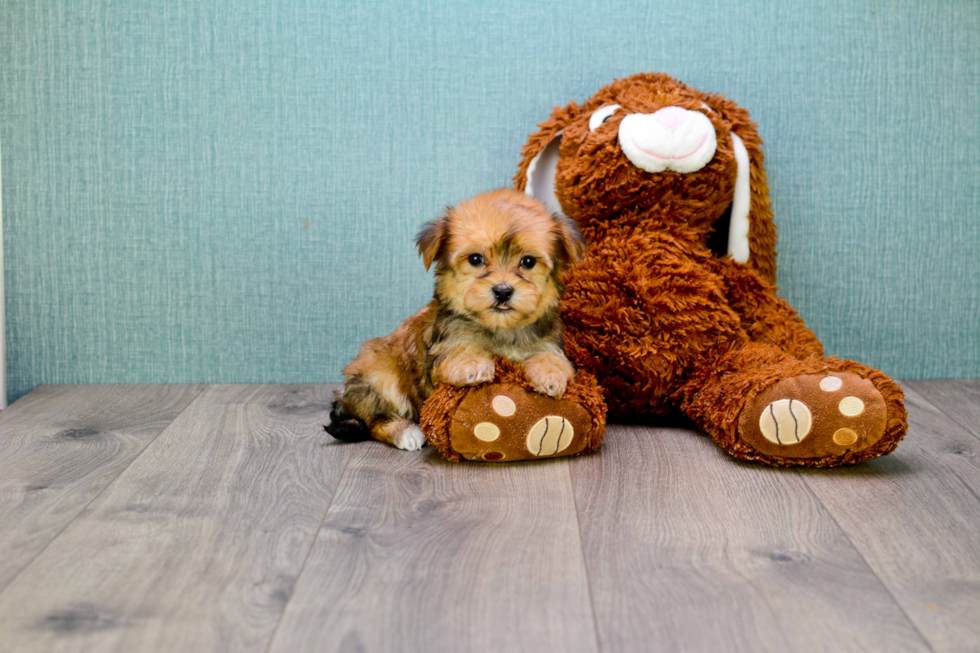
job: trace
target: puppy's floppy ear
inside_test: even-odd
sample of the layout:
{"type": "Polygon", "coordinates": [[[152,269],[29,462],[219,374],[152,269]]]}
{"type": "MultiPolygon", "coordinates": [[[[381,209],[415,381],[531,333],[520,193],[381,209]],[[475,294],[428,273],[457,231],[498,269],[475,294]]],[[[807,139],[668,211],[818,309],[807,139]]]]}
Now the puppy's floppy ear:
{"type": "Polygon", "coordinates": [[[567,264],[573,264],[579,261],[584,254],[586,247],[586,241],[573,221],[565,216],[561,215],[554,215],[558,237],[557,247],[559,259],[563,260],[567,264]]]}
{"type": "Polygon", "coordinates": [[[427,272],[432,263],[439,255],[445,244],[448,237],[448,230],[451,208],[447,208],[445,212],[438,218],[425,224],[416,238],[416,244],[425,266],[427,272]]]}

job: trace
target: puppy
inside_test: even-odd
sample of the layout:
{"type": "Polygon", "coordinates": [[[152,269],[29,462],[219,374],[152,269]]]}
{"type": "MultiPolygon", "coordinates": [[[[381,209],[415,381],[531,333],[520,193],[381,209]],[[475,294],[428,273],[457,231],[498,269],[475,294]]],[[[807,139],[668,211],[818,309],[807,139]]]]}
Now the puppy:
{"type": "Polygon", "coordinates": [[[427,270],[436,262],[434,299],[388,336],[365,341],[358,356],[344,369],[345,390],[334,403],[327,431],[338,440],[361,440],[371,437],[406,450],[418,450],[426,443],[418,423],[422,405],[439,381],[465,387],[493,381],[495,354],[522,364],[528,379],[537,392],[560,399],[575,371],[563,352],[563,328],[559,318],[563,270],[583,256],[584,241],[571,220],[550,214],[541,202],[512,189],[501,189],[481,194],[446,211],[441,217],[425,225],[415,241],[427,270]]]}

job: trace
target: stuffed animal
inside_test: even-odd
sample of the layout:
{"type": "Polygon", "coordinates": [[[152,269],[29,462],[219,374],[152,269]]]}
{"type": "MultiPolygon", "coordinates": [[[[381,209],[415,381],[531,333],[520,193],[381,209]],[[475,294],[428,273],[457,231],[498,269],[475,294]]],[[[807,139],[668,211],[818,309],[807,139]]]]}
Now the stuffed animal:
{"type": "MultiPolygon", "coordinates": [[[[722,96],[703,93],[663,74],[639,74],[612,82],[583,103],[556,108],[526,144],[515,180],[517,188],[544,201],[551,210],[576,220],[589,246],[583,259],[565,273],[566,292],[562,309],[567,357],[581,370],[595,376],[604,389],[610,413],[621,416],[666,415],[680,411],[733,456],[777,466],[833,466],[863,461],[891,452],[908,429],[902,391],[886,374],[856,362],[825,357],[821,343],[775,290],[775,229],[769,198],[760,139],[747,111],[722,96]]],[[[495,392],[492,384],[481,389],[489,397],[495,392]]]]}

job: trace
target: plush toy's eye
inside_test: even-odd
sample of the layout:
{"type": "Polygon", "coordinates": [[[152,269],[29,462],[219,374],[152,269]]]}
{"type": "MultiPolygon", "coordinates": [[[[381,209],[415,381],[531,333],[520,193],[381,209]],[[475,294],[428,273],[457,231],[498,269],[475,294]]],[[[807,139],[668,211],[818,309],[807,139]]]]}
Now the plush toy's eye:
{"type": "Polygon", "coordinates": [[[468,260],[471,266],[477,267],[481,266],[485,263],[485,259],[481,254],[473,254],[469,255],[468,260]]]}
{"type": "Polygon", "coordinates": [[[524,268],[529,269],[533,268],[536,264],[536,258],[532,256],[523,256],[520,262],[520,266],[524,268]]]}
{"type": "Polygon", "coordinates": [[[620,105],[607,105],[594,112],[590,118],[589,125],[590,131],[593,131],[607,120],[612,117],[616,110],[620,108],[620,105]]]}

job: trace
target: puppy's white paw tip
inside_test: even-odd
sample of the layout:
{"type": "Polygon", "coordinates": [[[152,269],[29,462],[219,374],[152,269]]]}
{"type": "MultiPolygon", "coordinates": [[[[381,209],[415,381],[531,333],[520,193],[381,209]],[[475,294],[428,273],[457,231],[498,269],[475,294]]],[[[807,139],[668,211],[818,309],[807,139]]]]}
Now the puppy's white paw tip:
{"type": "Polygon", "coordinates": [[[548,383],[544,384],[540,384],[535,387],[536,392],[558,399],[562,397],[566,389],[565,384],[555,383],[548,383]]]}
{"type": "Polygon", "coordinates": [[[418,425],[411,425],[393,438],[393,444],[398,448],[407,451],[418,451],[426,444],[425,437],[418,425]]]}

